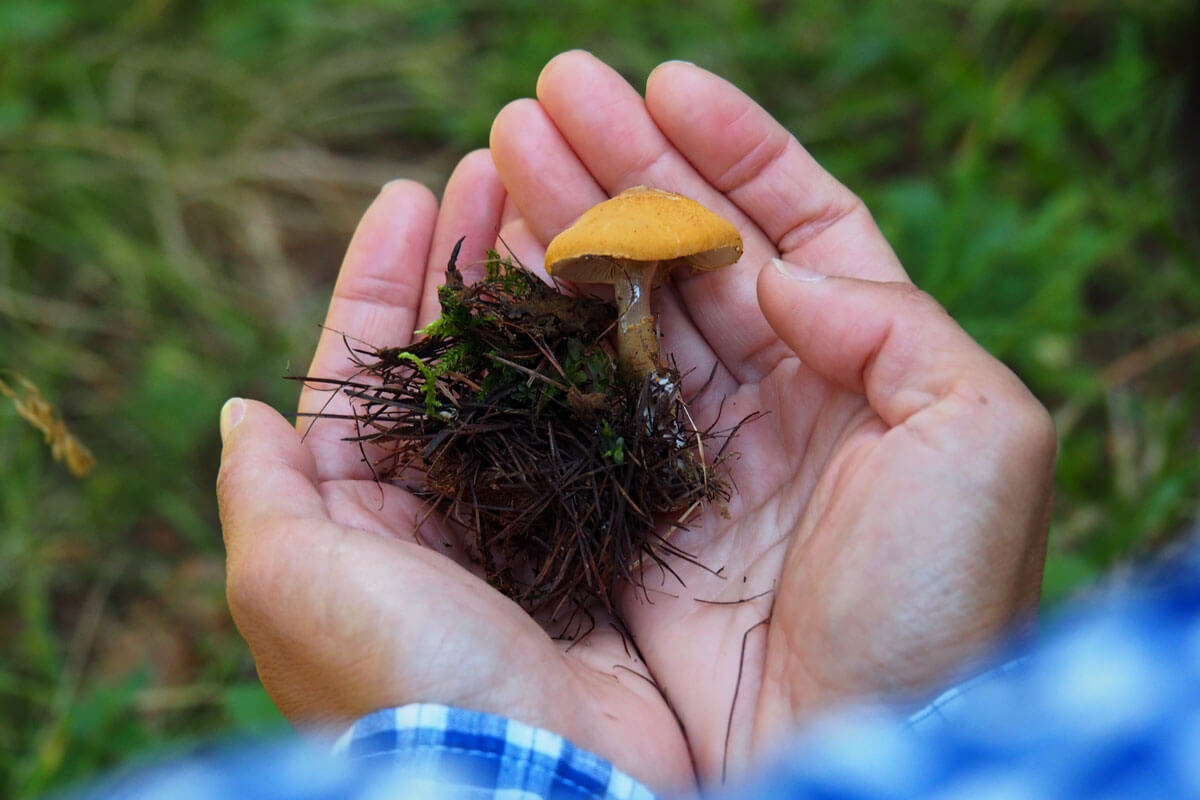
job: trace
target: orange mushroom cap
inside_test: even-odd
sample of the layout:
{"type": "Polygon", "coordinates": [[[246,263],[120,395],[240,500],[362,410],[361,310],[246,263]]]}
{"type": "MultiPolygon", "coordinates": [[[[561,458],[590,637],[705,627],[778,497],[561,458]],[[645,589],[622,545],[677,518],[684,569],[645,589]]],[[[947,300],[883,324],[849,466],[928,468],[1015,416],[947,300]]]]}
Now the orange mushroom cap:
{"type": "Polygon", "coordinates": [[[645,186],[635,186],[589,209],[575,223],[555,237],[547,248],[545,262],[548,273],[554,277],[571,281],[612,284],[617,279],[621,261],[660,262],[660,276],[675,266],[687,265],[700,270],[711,270],[734,263],[742,254],[742,239],[732,224],[695,201],[682,195],[645,186]]]}

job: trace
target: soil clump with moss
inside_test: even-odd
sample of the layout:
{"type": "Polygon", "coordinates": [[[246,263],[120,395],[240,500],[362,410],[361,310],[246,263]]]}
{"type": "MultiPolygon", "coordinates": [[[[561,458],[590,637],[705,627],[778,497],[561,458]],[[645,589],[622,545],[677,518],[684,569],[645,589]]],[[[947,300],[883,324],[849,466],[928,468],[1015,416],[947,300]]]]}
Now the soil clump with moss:
{"type": "Polygon", "coordinates": [[[673,367],[635,378],[619,368],[607,339],[616,319],[612,305],[592,297],[566,295],[510,259],[490,251],[483,280],[467,285],[457,266],[457,246],[438,294],[443,314],[408,347],[349,347],[360,372],[354,379],[331,382],[351,398],[357,443],[378,479],[403,485],[430,501],[429,514],[441,515],[461,535],[468,554],[491,585],[568,636],[578,635],[597,605],[621,621],[613,596],[619,581],[646,590],[645,575],[673,574],[671,558],[693,559],[671,543],[670,536],[707,503],[728,501],[731,486],[718,472],[733,431],[697,430],[680,393],[681,375],[673,367]]]}

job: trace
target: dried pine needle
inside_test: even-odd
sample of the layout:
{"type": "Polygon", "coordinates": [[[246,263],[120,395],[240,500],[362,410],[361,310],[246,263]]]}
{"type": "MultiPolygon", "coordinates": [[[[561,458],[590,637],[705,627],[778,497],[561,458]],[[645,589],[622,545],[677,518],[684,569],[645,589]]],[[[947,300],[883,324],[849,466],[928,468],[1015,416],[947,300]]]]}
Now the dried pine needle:
{"type": "Polygon", "coordinates": [[[307,376],[302,380],[341,391],[351,398],[358,435],[353,439],[380,480],[402,483],[431,502],[445,521],[462,531],[468,555],[479,565],[490,584],[527,609],[563,624],[564,636],[596,606],[619,617],[613,590],[622,581],[644,590],[646,569],[673,574],[672,562],[694,559],[673,544],[669,532],[704,503],[728,501],[731,489],[718,470],[723,461],[722,448],[705,448],[701,442],[720,434],[695,428],[680,392],[680,374],[670,369],[633,381],[621,375],[607,340],[616,318],[611,306],[596,299],[563,295],[520,266],[491,253],[485,279],[466,286],[452,258],[439,296],[443,315],[407,348],[350,347],[359,374],[349,381],[307,376]]]}

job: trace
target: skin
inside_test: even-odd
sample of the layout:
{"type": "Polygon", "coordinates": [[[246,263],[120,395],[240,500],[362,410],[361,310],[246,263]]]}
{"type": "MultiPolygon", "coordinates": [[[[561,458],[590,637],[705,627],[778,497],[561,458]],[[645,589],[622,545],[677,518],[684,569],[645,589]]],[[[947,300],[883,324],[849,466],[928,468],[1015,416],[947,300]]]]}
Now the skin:
{"type": "MultiPolygon", "coordinates": [[[[324,420],[303,438],[276,412],[257,402],[232,400],[221,413],[225,452],[217,485],[228,555],[228,600],[266,687],[283,712],[297,724],[342,724],[377,708],[422,700],[504,714],[560,732],[660,791],[738,775],[809,716],[846,701],[927,691],[1035,609],[1039,593],[1056,440],[1048,415],[1013,374],[979,347],[934,301],[913,286],[865,208],[762,109],[724,80],[687,63],[666,63],[649,76],[645,99],[609,68],[585,52],[570,52],[551,60],[538,81],[537,98],[512,102],[494,121],[490,151],[469,154],[451,177],[439,208],[429,191],[408,181],[389,184],[368,209],[347,253],[310,374],[347,376],[350,369],[338,330],[374,343],[402,344],[437,312],[435,291],[454,241],[465,233],[463,262],[479,259],[499,235],[527,265],[541,264],[544,244],[590,206],[634,183],[686,193],[738,225],[746,250],[738,265],[714,273],[679,275],[658,294],[664,348],[690,376],[686,394],[717,365],[714,383],[691,407],[698,425],[728,426],[753,411],[768,414],[739,433],[731,475],[739,490],[724,516],[715,508],[673,540],[718,574],[684,563],[675,565],[685,584],[651,575],[649,599],[627,590],[622,607],[644,662],[604,624],[580,644],[553,641],[534,620],[475,577],[452,536],[432,519],[415,535],[419,502],[394,486],[377,487],[338,424],[324,420]]],[[[329,395],[305,390],[299,408],[315,412],[329,395]]]]}

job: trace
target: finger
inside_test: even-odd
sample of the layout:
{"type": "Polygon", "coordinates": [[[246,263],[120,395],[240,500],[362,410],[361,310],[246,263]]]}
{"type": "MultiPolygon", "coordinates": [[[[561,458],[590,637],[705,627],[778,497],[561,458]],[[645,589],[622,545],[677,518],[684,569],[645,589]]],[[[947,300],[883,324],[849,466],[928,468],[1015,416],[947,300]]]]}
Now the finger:
{"type": "Polygon", "coordinates": [[[815,268],[825,273],[880,280],[906,280],[900,263],[859,199],[818,164],[791,134],[754,101],[727,81],[694,65],[682,62],[669,62],[658,67],[648,78],[645,103],[652,119],[675,148],[716,189],[726,194],[769,238],[784,256],[794,260],[801,254],[815,268]]]}
{"type": "MultiPolygon", "coordinates": [[[[403,541],[412,544],[424,541],[435,558],[459,554],[451,551],[458,545],[435,520],[417,533],[418,524],[428,516],[428,503],[395,486],[375,484],[369,481],[319,481],[313,456],[296,431],[276,410],[256,401],[231,399],[222,410],[223,449],[217,484],[219,511],[231,572],[243,567],[248,551],[283,547],[290,553],[307,553],[331,543],[321,542],[331,524],[372,535],[367,539],[403,541]],[[283,543],[270,538],[281,535],[283,543]]],[[[344,543],[350,534],[342,533],[339,540],[344,543]]]]}
{"type": "Polygon", "coordinates": [[[526,269],[537,274],[548,283],[552,282],[544,268],[545,246],[533,231],[510,195],[507,195],[501,217],[501,225],[495,245],[495,250],[503,256],[510,256],[526,269]]]}
{"type": "Polygon", "coordinates": [[[571,51],[555,57],[543,69],[537,83],[538,102],[573,154],[609,197],[633,185],[645,184],[685,194],[732,221],[744,235],[747,254],[765,259],[770,243],[744,214],[703,178],[672,145],[649,115],[642,97],[621,75],[586,51],[571,51]]]}
{"type": "Polygon", "coordinates": [[[424,327],[439,316],[441,312],[436,290],[443,283],[448,260],[457,242],[463,240],[457,259],[457,265],[463,272],[468,282],[481,273],[486,254],[495,241],[506,200],[505,190],[488,150],[476,150],[461,160],[447,182],[430,249],[420,310],[417,317],[417,328],[424,327]]]}
{"type": "Polygon", "coordinates": [[[380,346],[403,346],[411,340],[425,277],[425,268],[437,211],[436,200],[426,187],[411,181],[397,181],[386,185],[364,214],[350,243],[334,288],[322,335],[312,365],[313,374],[344,376],[354,371],[345,358],[343,334],[380,346]]]}
{"type": "Polygon", "coordinates": [[[513,201],[532,232],[544,245],[586,210],[610,196],[596,182],[538,102],[534,100],[522,99],[510,103],[501,110],[493,123],[489,143],[498,171],[513,201]]]}
{"type": "Polygon", "coordinates": [[[231,560],[236,560],[245,549],[257,530],[261,530],[266,523],[293,520],[328,520],[326,508],[317,486],[317,473],[312,454],[301,442],[296,430],[283,416],[265,404],[249,400],[233,399],[222,410],[223,446],[217,484],[219,511],[227,551],[231,560]]]}
{"type": "MultiPolygon", "coordinates": [[[[491,148],[498,170],[508,189],[511,202],[520,210],[520,216],[506,220],[501,235],[508,247],[527,266],[541,273],[546,243],[588,208],[608,197],[607,193],[595,181],[538,102],[530,100],[520,100],[509,104],[500,113],[492,127],[491,148]]],[[[664,335],[663,349],[672,355],[686,372],[691,366],[700,365],[698,372],[708,374],[712,367],[712,349],[682,305],[663,291],[658,293],[655,304],[664,335]]],[[[722,345],[733,350],[738,347],[745,328],[727,331],[722,345]]],[[[756,316],[752,290],[746,300],[756,316]]],[[[757,328],[761,334],[772,335],[761,323],[757,328]]],[[[759,347],[756,341],[749,349],[759,347]]]]}
{"type": "Polygon", "coordinates": [[[889,427],[899,426],[936,403],[951,402],[953,412],[971,420],[972,429],[995,440],[997,432],[984,421],[993,420],[1007,428],[999,438],[1013,440],[1016,433],[1031,433],[1035,441],[1054,440],[1048,416],[1016,376],[978,345],[932,298],[906,283],[881,283],[841,277],[827,277],[778,260],[765,264],[758,278],[758,293],[763,312],[780,337],[807,366],[837,385],[865,396],[871,407],[889,427]]]}
{"type": "MultiPolygon", "coordinates": [[[[747,215],[715,188],[676,150],[651,118],[640,95],[620,75],[588,53],[577,51],[558,56],[545,67],[538,81],[538,98],[555,129],[560,132],[571,152],[609,195],[635,184],[646,184],[686,194],[731,221],[742,234],[745,255],[737,265],[713,272],[676,275],[674,283],[683,301],[684,318],[662,317],[664,344],[684,369],[697,368],[707,373],[714,355],[740,382],[756,382],[784,352],[759,312],[753,286],[758,264],[779,254],[772,242],[747,215]],[[690,340],[704,343],[699,349],[685,343],[690,340]]],[[[707,135],[722,135],[710,128],[707,135]]]]}
{"type": "MultiPolygon", "coordinates": [[[[386,185],[364,215],[347,250],[335,287],[325,322],[308,375],[331,380],[348,379],[359,371],[348,356],[347,343],[361,347],[403,346],[411,341],[423,293],[427,260],[438,207],[430,190],[412,181],[398,181],[386,185]]],[[[353,424],[327,418],[314,425],[309,417],[301,417],[297,423],[315,453],[321,477],[370,477],[370,472],[354,449],[341,440],[354,433],[353,424]]],[[[322,413],[345,414],[351,411],[346,397],[329,391],[329,384],[308,383],[301,393],[298,410],[303,414],[322,413]]]]}
{"type": "Polygon", "coordinates": [[[519,216],[505,223],[500,231],[496,245],[497,252],[512,258],[547,283],[553,283],[544,267],[545,246],[532,231],[524,218],[519,216]]]}
{"type": "Polygon", "coordinates": [[[280,709],[292,720],[313,723],[356,717],[378,707],[409,702],[403,679],[414,671],[411,662],[390,658],[385,645],[390,641],[417,643],[416,652],[428,651],[433,610],[423,607],[420,600],[455,593],[455,582],[485,586],[460,570],[442,568],[444,559],[431,549],[332,522],[318,488],[314,460],[288,421],[267,406],[251,401],[232,401],[244,411],[236,425],[222,424],[226,432],[217,487],[222,526],[228,553],[226,591],[233,618],[252,651],[260,677],[280,709]],[[398,614],[393,600],[396,587],[403,587],[411,607],[398,614]]]}
{"type": "MultiPolygon", "coordinates": [[[[528,99],[511,103],[498,116],[492,128],[491,147],[496,164],[515,205],[521,210],[523,225],[543,246],[589,207],[607,198],[609,193],[597,183],[540,103],[528,99]]],[[[693,311],[676,302],[663,302],[662,296],[655,302],[664,335],[663,349],[674,357],[685,371],[693,367],[706,374],[712,369],[714,344],[720,349],[715,358],[729,361],[742,373],[747,365],[739,359],[741,353],[762,350],[773,335],[759,316],[750,281],[732,282],[725,292],[718,290],[698,305],[716,308],[739,308],[760,319],[758,325],[721,326],[728,321],[722,317],[711,322],[712,336],[701,331],[691,316],[693,311]]],[[[524,261],[535,249],[522,245],[521,256],[524,261]]],[[[586,105],[596,101],[594,97],[580,96],[579,102],[586,105]]],[[[588,135],[603,138],[611,133],[600,129],[588,135]]],[[[624,144],[611,137],[608,145],[620,149],[624,144]]],[[[708,291],[699,285],[693,294],[708,291]]],[[[513,223],[514,231],[521,231],[523,226],[513,223]]],[[[761,256],[775,255],[773,250],[761,256]]],[[[595,61],[588,56],[585,63],[595,61]]]]}
{"type": "Polygon", "coordinates": [[[506,198],[501,216],[501,227],[521,217],[521,212],[512,200],[511,196],[506,196],[506,198]]]}

